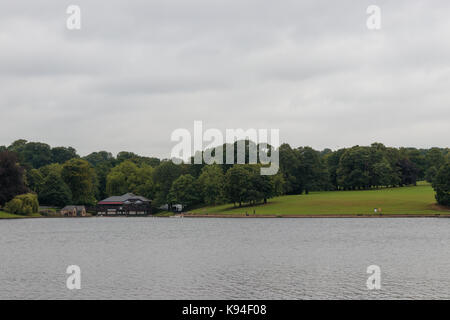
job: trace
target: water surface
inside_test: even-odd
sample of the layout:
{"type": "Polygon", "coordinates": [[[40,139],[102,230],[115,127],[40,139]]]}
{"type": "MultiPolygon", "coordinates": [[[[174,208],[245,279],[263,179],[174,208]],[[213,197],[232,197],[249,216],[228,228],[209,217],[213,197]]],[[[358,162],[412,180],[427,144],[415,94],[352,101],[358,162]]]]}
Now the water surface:
{"type": "Polygon", "coordinates": [[[88,218],[61,219],[0,220],[0,299],[245,299],[369,299],[450,298],[450,219],[415,218],[411,219],[266,219],[88,218]],[[382,288],[378,291],[369,291],[366,286],[368,265],[379,265],[382,272],[382,288]],[[66,289],[66,266],[75,264],[81,267],[81,290],[66,289]]]}

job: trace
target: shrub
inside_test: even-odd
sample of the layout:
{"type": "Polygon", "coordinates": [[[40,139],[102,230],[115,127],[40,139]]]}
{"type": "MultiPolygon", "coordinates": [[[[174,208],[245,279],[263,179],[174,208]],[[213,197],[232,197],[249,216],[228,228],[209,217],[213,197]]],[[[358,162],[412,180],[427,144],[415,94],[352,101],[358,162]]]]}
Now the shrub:
{"type": "Polygon", "coordinates": [[[16,198],[15,198],[10,201],[6,203],[5,207],[5,211],[14,214],[19,214],[22,207],[22,201],[16,198]]]}
{"type": "Polygon", "coordinates": [[[433,182],[433,187],[436,192],[436,199],[439,204],[447,206],[450,206],[450,162],[448,162],[442,166],[438,172],[434,181],[433,182]]]}
{"type": "Polygon", "coordinates": [[[15,198],[5,204],[5,211],[13,214],[17,214],[30,215],[38,212],[39,208],[39,204],[38,202],[37,195],[30,193],[16,196],[15,198]]]}

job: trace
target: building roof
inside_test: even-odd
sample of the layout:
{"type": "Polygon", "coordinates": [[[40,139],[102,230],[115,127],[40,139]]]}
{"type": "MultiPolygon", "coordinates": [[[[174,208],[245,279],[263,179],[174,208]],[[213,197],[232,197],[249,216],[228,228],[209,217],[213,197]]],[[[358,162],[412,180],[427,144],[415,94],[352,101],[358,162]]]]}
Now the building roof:
{"type": "Polygon", "coordinates": [[[133,201],[139,200],[144,202],[148,202],[152,201],[142,196],[138,196],[133,194],[134,193],[126,193],[126,194],[119,196],[112,196],[105,199],[97,203],[100,204],[122,204],[126,201],[129,200],[133,201]]]}
{"type": "Polygon", "coordinates": [[[85,206],[67,205],[69,206],[65,206],[62,210],[61,208],[61,211],[70,210],[77,209],[75,210],[80,211],[85,210],[85,206]]]}

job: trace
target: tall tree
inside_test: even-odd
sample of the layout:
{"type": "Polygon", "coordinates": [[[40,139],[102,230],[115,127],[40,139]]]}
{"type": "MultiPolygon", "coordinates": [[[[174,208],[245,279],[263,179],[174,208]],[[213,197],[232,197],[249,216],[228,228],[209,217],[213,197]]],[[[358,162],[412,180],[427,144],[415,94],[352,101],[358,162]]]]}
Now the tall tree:
{"type": "Polygon", "coordinates": [[[301,194],[303,191],[303,187],[301,177],[301,169],[300,160],[298,154],[295,150],[291,148],[289,144],[282,144],[279,148],[279,153],[280,169],[283,174],[284,179],[285,183],[285,193],[290,194],[301,194]]]}
{"type": "Polygon", "coordinates": [[[94,152],[83,158],[86,160],[92,165],[96,173],[97,178],[96,199],[102,199],[106,198],[108,194],[106,189],[107,181],[107,177],[111,170],[115,165],[117,161],[116,160],[111,153],[104,151],[94,152]]]}
{"type": "Polygon", "coordinates": [[[245,168],[245,165],[235,165],[228,170],[225,176],[225,192],[227,199],[235,204],[237,203],[242,207],[242,203],[248,201],[249,190],[251,189],[252,185],[252,176],[250,171],[245,168]]]}
{"type": "Polygon", "coordinates": [[[62,164],[69,160],[73,158],[77,158],[79,157],[77,154],[75,149],[71,147],[55,147],[51,149],[51,155],[52,163],[57,163],[62,164]]]}
{"type": "Polygon", "coordinates": [[[162,161],[160,165],[155,168],[153,175],[154,181],[157,189],[157,193],[155,197],[155,205],[162,205],[170,202],[170,199],[168,197],[172,184],[178,177],[185,173],[185,168],[181,165],[175,165],[172,161],[168,160],[169,161],[162,161]]]}
{"type": "Polygon", "coordinates": [[[196,204],[200,202],[200,194],[199,189],[194,177],[188,173],[177,178],[172,184],[169,194],[170,204],[181,204],[185,207],[189,207],[196,204]]]}
{"type": "Polygon", "coordinates": [[[433,187],[436,193],[436,199],[439,204],[447,206],[450,206],[450,162],[446,161],[445,165],[442,165],[437,174],[433,182],[433,187]]]}
{"type": "Polygon", "coordinates": [[[53,170],[44,178],[39,195],[39,201],[43,204],[51,206],[62,207],[71,204],[72,200],[72,194],[70,189],[61,177],[61,175],[57,170],[53,170]]]}
{"type": "Polygon", "coordinates": [[[28,165],[34,168],[39,168],[46,165],[52,163],[52,155],[50,146],[48,144],[37,142],[29,142],[20,150],[21,158],[23,159],[24,165],[28,165]]]}
{"type": "Polygon", "coordinates": [[[370,159],[370,149],[366,147],[354,146],[354,147],[347,149],[341,158],[337,172],[338,180],[339,185],[346,189],[364,189],[369,187],[370,183],[370,173],[369,175],[370,165],[369,161],[370,159]]]}
{"type": "Polygon", "coordinates": [[[432,183],[435,179],[438,173],[438,169],[434,166],[432,166],[428,168],[425,173],[425,177],[424,177],[427,182],[432,183]]]}
{"type": "Polygon", "coordinates": [[[12,199],[16,196],[27,192],[28,188],[25,186],[24,175],[24,171],[22,167],[18,164],[18,160],[15,154],[11,152],[5,151],[0,153],[0,205],[4,206],[4,204],[12,199]]]}
{"type": "Polygon", "coordinates": [[[94,189],[96,181],[95,171],[87,161],[82,159],[72,159],[63,164],[61,175],[64,181],[69,187],[71,191],[74,203],[78,204],[91,205],[95,204],[95,189],[94,189]]]}
{"type": "Polygon", "coordinates": [[[305,192],[307,194],[312,190],[323,190],[328,188],[329,182],[329,178],[327,170],[325,164],[323,163],[319,152],[315,150],[310,147],[301,147],[296,150],[298,155],[300,172],[299,173],[298,180],[302,181],[301,184],[302,188],[301,192],[305,192]]]}
{"type": "Polygon", "coordinates": [[[153,199],[155,195],[155,186],[153,182],[153,169],[150,165],[142,164],[140,167],[130,160],[127,160],[114,167],[108,175],[106,181],[106,188],[108,195],[120,195],[129,192],[144,196],[148,198],[153,199]]]}
{"type": "Polygon", "coordinates": [[[433,166],[437,168],[438,170],[445,162],[445,158],[443,153],[441,149],[435,147],[428,150],[425,157],[427,166],[427,168],[429,168],[433,166]]]}
{"type": "Polygon", "coordinates": [[[338,177],[337,172],[342,155],[345,153],[346,149],[340,149],[334,152],[330,153],[329,153],[324,156],[324,160],[326,164],[328,171],[330,184],[332,185],[334,189],[338,190],[339,188],[338,177]]]}
{"type": "Polygon", "coordinates": [[[41,172],[37,169],[30,169],[32,170],[27,170],[26,175],[26,183],[29,189],[38,194],[41,190],[42,185],[44,180],[44,177],[41,172]]]}
{"type": "Polygon", "coordinates": [[[97,152],[93,152],[83,158],[88,161],[94,167],[105,162],[114,165],[115,159],[112,154],[112,153],[105,151],[101,151],[97,152]]]}
{"type": "Polygon", "coordinates": [[[418,170],[414,164],[407,158],[401,158],[397,163],[398,169],[399,167],[400,177],[400,185],[404,186],[405,185],[416,185],[417,180],[418,170]]]}
{"type": "Polygon", "coordinates": [[[208,165],[210,166],[205,166],[202,170],[198,180],[204,202],[209,205],[215,205],[223,202],[224,198],[224,175],[222,169],[219,165],[208,165]]]}

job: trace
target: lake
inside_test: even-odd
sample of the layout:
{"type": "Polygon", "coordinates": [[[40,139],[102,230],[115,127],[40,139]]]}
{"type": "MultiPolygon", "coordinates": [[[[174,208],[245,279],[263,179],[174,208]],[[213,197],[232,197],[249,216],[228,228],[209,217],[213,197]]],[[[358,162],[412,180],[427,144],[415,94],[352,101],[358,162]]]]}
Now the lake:
{"type": "Polygon", "coordinates": [[[155,218],[57,218],[47,219],[0,220],[0,299],[282,299],[450,299],[450,219],[422,218],[349,219],[339,218],[296,219],[278,218],[271,219],[155,218]],[[66,289],[66,267],[77,264],[81,269],[81,290],[66,289]],[[381,267],[381,290],[367,290],[367,268],[370,264],[381,267]]]}

